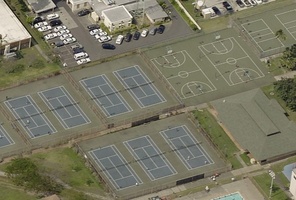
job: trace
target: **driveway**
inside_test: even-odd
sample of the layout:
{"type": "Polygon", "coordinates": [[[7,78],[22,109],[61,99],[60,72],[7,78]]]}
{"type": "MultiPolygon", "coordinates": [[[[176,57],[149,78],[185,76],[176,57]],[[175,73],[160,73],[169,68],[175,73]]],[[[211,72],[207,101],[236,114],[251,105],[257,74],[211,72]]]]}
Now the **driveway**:
{"type": "MultiPolygon", "coordinates": [[[[163,34],[157,34],[154,36],[149,35],[145,38],[141,38],[137,41],[133,40],[130,43],[124,42],[120,45],[116,45],[116,50],[106,50],[102,49],[101,44],[92,37],[89,33],[86,27],[87,25],[92,23],[88,16],[80,17],[72,13],[69,7],[65,1],[59,1],[55,4],[59,7],[63,7],[64,12],[66,11],[68,17],[73,18],[68,21],[73,21],[74,26],[73,28],[69,27],[73,35],[79,43],[83,45],[86,52],[88,53],[91,60],[96,60],[108,57],[127,52],[134,50],[138,48],[151,46],[171,40],[190,35],[194,33],[189,26],[185,23],[181,17],[175,10],[168,1],[166,1],[167,5],[170,5],[171,15],[174,16],[171,23],[165,24],[166,28],[163,34]]],[[[115,44],[116,37],[109,43],[115,44]]]]}

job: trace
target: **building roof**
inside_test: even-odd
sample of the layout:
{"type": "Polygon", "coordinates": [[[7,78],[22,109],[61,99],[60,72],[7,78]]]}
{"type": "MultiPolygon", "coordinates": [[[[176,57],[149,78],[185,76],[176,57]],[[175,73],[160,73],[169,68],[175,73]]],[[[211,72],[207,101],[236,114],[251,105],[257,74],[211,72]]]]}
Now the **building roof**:
{"type": "Polygon", "coordinates": [[[117,7],[113,7],[109,9],[107,9],[103,11],[102,10],[102,15],[103,14],[112,22],[124,21],[124,20],[128,19],[132,19],[132,17],[131,15],[124,6],[115,6],[117,7]]]}
{"type": "Polygon", "coordinates": [[[295,143],[296,139],[296,124],[288,119],[285,114],[285,110],[280,106],[276,100],[272,99],[268,99],[266,95],[259,89],[255,89],[250,91],[210,102],[217,111],[219,120],[223,123],[242,148],[249,151],[258,162],[266,159],[270,159],[296,151],[296,147],[295,143]]]}
{"type": "Polygon", "coordinates": [[[163,11],[162,7],[159,4],[156,0],[144,0],[146,1],[141,1],[133,3],[126,5],[125,6],[127,10],[132,11],[140,10],[144,8],[145,12],[145,14],[149,16],[151,20],[152,19],[158,19],[168,17],[167,13],[163,11]]]}
{"type": "Polygon", "coordinates": [[[0,16],[0,34],[2,35],[3,39],[3,45],[10,43],[16,42],[30,38],[31,38],[31,36],[22,24],[11,10],[4,1],[0,1],[0,11],[1,9],[0,16]]]}
{"type": "Polygon", "coordinates": [[[54,9],[55,7],[56,9],[56,6],[52,0],[27,0],[34,12],[38,14],[39,13],[54,9]]]}

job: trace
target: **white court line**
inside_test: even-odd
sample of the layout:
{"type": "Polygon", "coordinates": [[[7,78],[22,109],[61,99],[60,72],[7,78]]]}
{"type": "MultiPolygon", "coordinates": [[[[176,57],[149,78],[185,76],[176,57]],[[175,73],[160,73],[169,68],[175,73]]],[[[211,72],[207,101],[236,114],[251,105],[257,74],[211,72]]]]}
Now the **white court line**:
{"type": "Polygon", "coordinates": [[[53,113],[56,117],[60,123],[64,128],[65,129],[69,129],[88,124],[91,122],[85,113],[81,110],[79,106],[75,104],[74,98],[68,92],[64,86],[59,86],[38,92],[38,94],[45,103],[53,112],[53,113]],[[80,124],[75,126],[69,127],[65,120],[67,120],[71,118],[78,117],[76,116],[81,116],[84,120],[85,123],[80,124]],[[63,94],[64,95],[60,96],[53,97],[49,99],[45,96],[45,92],[52,91],[54,90],[58,90],[62,92],[63,94]],[[72,106],[78,111],[79,115],[73,116],[71,115],[66,107],[67,106],[72,106]],[[70,117],[66,118],[63,118],[57,110],[58,110],[60,106],[67,112],[70,117]],[[66,97],[70,102],[73,105],[64,105],[59,99],[63,97],[66,97]],[[55,109],[50,101],[52,100],[57,100],[59,103],[59,107],[55,109]]]}
{"type": "MultiPolygon", "coordinates": [[[[242,60],[250,57],[248,56],[244,56],[239,58],[234,58],[237,60],[242,60]]],[[[217,64],[214,65],[217,66],[221,66],[219,65],[229,64],[226,62],[220,62],[217,64]]]]}
{"type": "Polygon", "coordinates": [[[2,146],[0,148],[2,148],[15,144],[14,140],[13,140],[2,125],[0,125],[0,127],[1,137],[5,137],[6,139],[9,143],[9,144],[2,146]]]}
{"type": "MultiPolygon", "coordinates": [[[[138,184],[142,184],[143,183],[141,179],[139,178],[135,172],[127,163],[127,162],[123,156],[118,150],[115,145],[110,145],[108,146],[100,149],[96,149],[89,152],[91,156],[95,161],[101,169],[105,175],[105,176],[110,177],[111,181],[110,181],[114,188],[118,189],[117,190],[125,189],[135,186],[133,185],[122,188],[117,184],[118,179],[113,179],[113,178],[109,172],[109,170],[107,169],[105,169],[105,167],[101,162],[100,160],[108,158],[113,156],[117,156],[121,162],[123,164],[130,174],[129,176],[123,177],[122,174],[123,173],[120,173],[123,179],[132,176],[136,180],[138,184]],[[108,157],[100,158],[102,159],[97,158],[95,154],[94,155],[94,151],[105,149],[109,149],[110,147],[114,154],[108,157]],[[95,156],[96,158],[96,159],[94,158],[95,156]],[[114,185],[115,183],[116,185],[116,186],[114,185]]],[[[119,172],[117,168],[112,162],[113,167],[119,172]]]]}
{"type": "MultiPolygon", "coordinates": [[[[114,74],[117,78],[123,85],[128,92],[141,108],[145,108],[159,104],[167,101],[162,95],[158,89],[156,88],[152,82],[142,70],[138,65],[134,65],[134,66],[122,69],[122,70],[117,70],[113,72],[114,74]],[[158,103],[145,106],[140,100],[137,96],[132,89],[134,88],[132,87],[130,87],[124,80],[129,78],[133,79],[136,84],[136,87],[142,90],[143,93],[146,94],[143,89],[141,85],[137,84],[139,83],[132,77],[136,77],[134,76],[140,76],[145,80],[147,84],[154,92],[159,98],[160,102],[158,103]],[[123,70],[130,69],[131,68],[136,69],[139,74],[132,76],[126,77],[128,78],[123,79],[119,73],[119,72],[123,70]]],[[[148,95],[144,96],[147,97],[147,96],[148,95]]]]}
{"type": "Polygon", "coordinates": [[[275,36],[271,33],[267,33],[265,34],[259,35],[252,37],[255,39],[269,35],[272,35],[273,37],[273,38],[268,38],[264,40],[259,41],[258,43],[262,42],[262,41],[274,39],[274,37],[275,36]]]}
{"type": "Polygon", "coordinates": [[[296,36],[293,35],[294,32],[290,32],[289,28],[287,28],[285,24],[288,22],[284,23],[282,22],[278,16],[281,15],[291,12],[295,12],[296,10],[294,9],[292,10],[278,14],[275,15],[275,16],[282,25],[288,32],[293,38],[295,40],[296,40],[296,36]]]}
{"type": "MultiPolygon", "coordinates": [[[[212,42],[202,45],[204,49],[204,52],[205,50],[208,54],[217,55],[223,55],[228,53],[232,51],[234,47],[233,42],[227,38],[225,39],[224,39],[220,41],[216,41],[212,42]],[[217,49],[215,45],[215,44],[219,43],[223,43],[221,42],[224,41],[222,42],[227,41],[231,43],[231,47],[232,48],[228,49],[225,47],[226,49],[226,51],[224,53],[220,52],[217,50],[218,53],[212,52],[207,49],[206,46],[212,47],[216,49],[217,49]]],[[[222,45],[226,46],[224,44],[222,45]]]]}
{"type": "Polygon", "coordinates": [[[269,30],[269,28],[262,28],[264,29],[259,29],[255,31],[253,31],[249,34],[252,34],[264,31],[265,30],[269,30]]]}

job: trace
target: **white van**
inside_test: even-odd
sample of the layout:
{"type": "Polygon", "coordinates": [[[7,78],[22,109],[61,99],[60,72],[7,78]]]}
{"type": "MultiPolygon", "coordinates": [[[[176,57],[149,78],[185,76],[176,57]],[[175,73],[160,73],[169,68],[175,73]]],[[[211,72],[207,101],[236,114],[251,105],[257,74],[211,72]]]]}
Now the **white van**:
{"type": "Polygon", "coordinates": [[[89,57],[88,56],[88,54],[84,52],[79,52],[81,53],[74,54],[74,58],[75,60],[79,60],[85,58],[89,57]]]}

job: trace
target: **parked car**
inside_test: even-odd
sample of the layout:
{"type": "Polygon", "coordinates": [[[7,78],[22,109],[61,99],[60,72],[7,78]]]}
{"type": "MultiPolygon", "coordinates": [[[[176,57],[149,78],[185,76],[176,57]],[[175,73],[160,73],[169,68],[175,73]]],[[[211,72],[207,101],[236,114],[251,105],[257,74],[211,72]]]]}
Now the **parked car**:
{"type": "Polygon", "coordinates": [[[154,28],[150,30],[149,33],[151,35],[155,35],[157,31],[157,28],[154,28]]]}
{"type": "Polygon", "coordinates": [[[126,42],[130,42],[132,38],[132,34],[128,32],[125,37],[124,39],[126,42]]]}
{"type": "Polygon", "coordinates": [[[79,16],[84,16],[89,14],[90,12],[90,10],[88,9],[84,9],[80,11],[76,14],[79,16]]]}
{"type": "Polygon", "coordinates": [[[46,16],[47,21],[48,20],[51,20],[59,18],[59,15],[55,13],[51,14],[50,14],[46,16]]]}
{"type": "Polygon", "coordinates": [[[118,36],[115,43],[119,45],[122,44],[124,37],[123,35],[118,35],[118,36]]]}
{"type": "Polygon", "coordinates": [[[133,36],[134,41],[135,40],[138,40],[141,34],[140,32],[136,31],[133,36]]]}
{"type": "Polygon", "coordinates": [[[103,49],[107,49],[114,50],[116,47],[112,44],[108,43],[104,43],[103,45],[102,43],[102,47],[103,49]]]}
{"type": "Polygon", "coordinates": [[[242,8],[246,6],[245,5],[242,1],[243,0],[236,0],[237,5],[242,8]]]}
{"type": "Polygon", "coordinates": [[[225,1],[221,3],[223,4],[223,5],[226,10],[230,12],[234,10],[233,9],[231,5],[226,1],[225,1]]]}
{"type": "Polygon", "coordinates": [[[221,11],[215,6],[213,7],[212,8],[212,9],[216,15],[221,15],[221,11]]]}
{"type": "Polygon", "coordinates": [[[50,33],[44,36],[45,41],[46,40],[50,40],[56,38],[58,36],[57,33],[50,33]]]}
{"type": "Polygon", "coordinates": [[[96,32],[98,33],[93,36],[97,39],[98,39],[102,36],[107,36],[107,32],[103,31],[99,32],[96,32]]]}
{"type": "Polygon", "coordinates": [[[92,24],[90,25],[89,25],[86,27],[90,30],[98,29],[101,27],[97,24],[92,24]]]}
{"type": "Polygon", "coordinates": [[[257,4],[262,4],[264,2],[261,0],[255,0],[257,4]]]}
{"type": "Polygon", "coordinates": [[[101,43],[107,42],[111,40],[111,37],[109,36],[102,36],[97,40],[101,43]]]}
{"type": "Polygon", "coordinates": [[[144,29],[141,34],[142,37],[147,37],[149,31],[147,30],[149,29],[144,29]]]}
{"type": "Polygon", "coordinates": [[[57,47],[59,47],[64,46],[64,45],[63,41],[59,41],[61,40],[57,41],[51,44],[57,47]]]}
{"type": "Polygon", "coordinates": [[[77,48],[73,49],[73,54],[75,54],[79,53],[84,52],[84,49],[82,48],[77,48]]]}
{"type": "Polygon", "coordinates": [[[84,48],[81,44],[77,43],[73,45],[72,44],[71,48],[74,52],[75,49],[79,49],[77,48],[83,49],[84,48]]]}
{"type": "Polygon", "coordinates": [[[79,52],[81,53],[74,54],[74,56],[73,56],[76,61],[81,59],[89,57],[89,55],[88,54],[84,52],[79,52]]]}
{"type": "Polygon", "coordinates": [[[32,25],[34,25],[40,22],[46,21],[45,20],[45,18],[41,16],[38,16],[37,18],[36,16],[32,22],[32,25]]]}
{"type": "Polygon", "coordinates": [[[64,29],[58,32],[57,33],[58,37],[59,36],[66,34],[69,34],[71,32],[67,29],[64,29]]]}
{"type": "Polygon", "coordinates": [[[76,38],[72,37],[71,38],[67,38],[63,40],[63,42],[65,45],[68,44],[73,43],[77,41],[76,38]]]}
{"type": "Polygon", "coordinates": [[[52,26],[58,26],[62,24],[62,21],[58,19],[56,19],[51,21],[48,23],[52,26]]]}
{"type": "Polygon", "coordinates": [[[50,26],[43,26],[37,29],[39,32],[43,32],[51,30],[53,28],[50,26]]]}
{"type": "Polygon", "coordinates": [[[249,1],[247,0],[243,0],[243,2],[246,7],[250,7],[251,5],[249,1]]]}
{"type": "Polygon", "coordinates": [[[90,35],[94,36],[95,35],[99,33],[100,31],[100,29],[94,29],[89,31],[90,35]]]}
{"type": "Polygon", "coordinates": [[[40,22],[34,25],[34,28],[39,28],[45,26],[49,25],[48,24],[45,20],[44,22],[40,22]]]}
{"type": "Polygon", "coordinates": [[[88,63],[91,61],[90,58],[84,58],[77,61],[78,66],[79,65],[83,64],[88,63]]]}
{"type": "Polygon", "coordinates": [[[249,0],[249,1],[252,6],[256,6],[257,4],[255,0],[249,0]]]}
{"type": "Polygon", "coordinates": [[[67,29],[67,27],[65,26],[58,26],[54,28],[54,32],[58,32],[62,30],[67,29]]]}
{"type": "Polygon", "coordinates": [[[163,25],[159,25],[159,27],[157,29],[157,33],[162,34],[164,32],[165,28],[165,26],[163,25]]]}
{"type": "Polygon", "coordinates": [[[69,38],[73,37],[73,35],[69,33],[67,34],[67,33],[60,36],[60,40],[66,40],[64,39],[69,38]]]}

